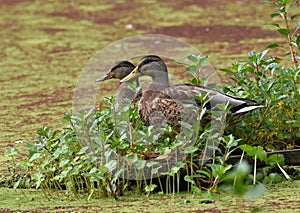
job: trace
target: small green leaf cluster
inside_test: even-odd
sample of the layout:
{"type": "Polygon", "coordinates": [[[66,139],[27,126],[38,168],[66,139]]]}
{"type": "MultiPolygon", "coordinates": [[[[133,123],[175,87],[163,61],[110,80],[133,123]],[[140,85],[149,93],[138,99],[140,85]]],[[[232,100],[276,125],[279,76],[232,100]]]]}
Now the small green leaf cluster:
{"type": "Polygon", "coordinates": [[[286,148],[300,145],[300,113],[299,109],[300,97],[300,67],[297,68],[280,66],[273,57],[267,57],[268,50],[258,53],[254,51],[250,52],[247,59],[234,64],[231,70],[225,68],[221,70],[229,74],[231,81],[226,84],[224,88],[224,92],[233,94],[237,96],[254,100],[266,106],[260,110],[256,110],[242,122],[234,128],[235,135],[241,138],[246,142],[255,145],[259,144],[265,147],[280,148],[286,148]]]}
{"type": "Polygon", "coordinates": [[[246,97],[257,101],[266,106],[260,110],[256,110],[241,123],[236,128],[235,132],[239,132],[237,136],[242,138],[246,141],[255,140],[255,143],[265,146],[270,146],[280,148],[285,148],[289,146],[293,147],[300,144],[300,113],[299,109],[300,101],[300,67],[297,68],[280,66],[276,62],[272,57],[267,57],[268,50],[264,50],[263,52],[259,53],[252,51],[248,54],[248,59],[234,64],[232,70],[224,69],[222,71],[230,75],[231,81],[224,88],[224,92],[246,97]]]}
{"type": "Polygon", "coordinates": [[[234,131],[239,133],[236,135],[241,138],[246,142],[271,148],[271,149],[300,147],[300,113],[299,109],[300,101],[300,66],[298,62],[300,58],[300,32],[299,34],[300,22],[295,20],[300,16],[300,13],[291,14],[298,5],[298,0],[265,0],[262,2],[268,2],[274,6],[276,12],[271,14],[271,18],[278,17],[282,20],[282,24],[275,22],[268,24],[276,27],[276,29],[286,40],[286,44],[270,44],[265,51],[259,52],[252,51],[248,54],[248,58],[233,64],[232,69],[224,69],[220,70],[230,75],[231,80],[224,88],[224,92],[232,94],[241,97],[246,97],[255,100],[259,103],[264,104],[266,107],[256,111],[239,125],[234,131]],[[269,52],[275,48],[279,48],[286,52],[282,57],[272,56],[269,52]],[[290,60],[285,58],[290,56],[290,60]]]}
{"type": "Polygon", "coordinates": [[[245,152],[250,157],[254,160],[253,171],[253,175],[249,175],[248,180],[253,182],[254,186],[257,182],[265,184],[276,183],[281,182],[286,179],[287,180],[291,179],[290,177],[283,168],[284,164],[284,156],[280,154],[273,154],[269,156],[267,156],[267,154],[265,150],[264,150],[262,146],[252,146],[245,144],[239,146],[239,148],[245,152]],[[263,167],[258,171],[257,166],[257,164],[258,160],[265,163],[265,166],[263,167]],[[280,172],[278,173],[276,169],[277,168],[278,168],[280,172]]]}

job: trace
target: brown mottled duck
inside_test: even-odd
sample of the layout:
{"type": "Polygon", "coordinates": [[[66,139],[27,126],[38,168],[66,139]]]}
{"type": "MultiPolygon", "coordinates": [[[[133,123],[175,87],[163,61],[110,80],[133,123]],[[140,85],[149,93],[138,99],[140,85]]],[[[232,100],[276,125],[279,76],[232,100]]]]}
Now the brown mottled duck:
{"type": "MultiPolygon", "coordinates": [[[[131,62],[127,61],[119,61],[121,62],[116,62],[112,68],[105,74],[101,77],[96,80],[96,82],[102,82],[111,79],[118,79],[120,80],[127,76],[135,67],[131,62]]],[[[125,105],[133,103],[134,104],[141,96],[141,92],[140,90],[136,91],[126,85],[120,84],[119,89],[119,93],[115,101],[115,109],[118,109],[119,105],[125,105]]],[[[138,78],[137,78],[131,80],[131,82],[135,82],[135,85],[137,89],[139,87],[139,83],[138,78]]],[[[132,140],[130,140],[130,148],[134,147],[133,146],[132,140]]],[[[131,129],[131,125],[129,123],[128,125],[129,129],[131,129]]]]}
{"type": "Polygon", "coordinates": [[[208,109],[212,109],[218,104],[228,103],[230,107],[229,114],[242,114],[264,106],[258,105],[255,101],[237,98],[203,86],[191,84],[182,84],[170,86],[168,77],[167,66],[161,58],[155,55],[149,55],[142,58],[134,70],[119,82],[125,82],[134,79],[139,76],[144,75],[152,77],[152,83],[149,84],[143,92],[142,96],[138,104],[138,108],[139,116],[146,126],[147,125],[161,126],[169,123],[172,126],[178,126],[179,121],[188,121],[188,119],[195,121],[196,113],[186,108],[184,104],[189,103],[199,108],[201,105],[197,99],[195,99],[195,95],[203,94],[207,94],[210,100],[204,105],[208,109]]]}
{"type": "MultiPolygon", "coordinates": [[[[132,71],[135,67],[131,62],[127,61],[120,61],[115,63],[113,67],[105,74],[101,77],[96,80],[96,82],[102,82],[111,79],[117,79],[121,80],[122,79],[132,72],[132,71]]],[[[141,95],[139,90],[138,92],[137,92],[130,88],[126,86],[122,85],[120,85],[119,90],[120,91],[118,95],[117,96],[115,103],[118,105],[123,104],[129,104],[136,101],[141,95]]],[[[139,83],[138,78],[136,78],[131,80],[131,82],[135,82],[135,86],[138,88],[139,87],[139,83]]]]}

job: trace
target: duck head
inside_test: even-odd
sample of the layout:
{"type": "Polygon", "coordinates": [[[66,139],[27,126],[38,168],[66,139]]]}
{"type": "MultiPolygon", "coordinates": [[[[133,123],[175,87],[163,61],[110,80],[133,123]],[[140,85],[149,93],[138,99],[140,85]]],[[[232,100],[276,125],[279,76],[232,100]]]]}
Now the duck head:
{"type": "Polygon", "coordinates": [[[115,65],[104,75],[96,80],[96,82],[101,82],[110,79],[117,79],[121,80],[133,71],[135,67],[133,64],[128,61],[122,61],[115,63],[115,65]]]}
{"type": "Polygon", "coordinates": [[[153,55],[147,55],[140,60],[136,68],[128,75],[119,82],[124,82],[128,81],[142,75],[150,76],[152,79],[153,83],[159,83],[169,85],[168,75],[167,70],[166,64],[164,62],[159,56],[153,55]]]}

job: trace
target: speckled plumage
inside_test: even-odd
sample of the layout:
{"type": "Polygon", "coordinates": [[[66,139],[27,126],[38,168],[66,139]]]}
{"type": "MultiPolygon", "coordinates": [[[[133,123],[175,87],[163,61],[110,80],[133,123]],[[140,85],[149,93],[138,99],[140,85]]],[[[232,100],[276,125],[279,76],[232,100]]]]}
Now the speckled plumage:
{"type": "MultiPolygon", "coordinates": [[[[182,84],[171,86],[170,87],[166,65],[160,57],[153,55],[143,57],[137,67],[127,76],[120,81],[123,82],[130,80],[141,75],[146,75],[151,77],[152,81],[145,90],[139,102],[139,115],[144,124],[159,127],[169,124],[172,126],[178,126],[180,121],[184,121],[190,123],[196,121],[198,114],[197,110],[202,106],[208,109],[213,108],[216,104],[220,104],[228,102],[231,107],[229,113],[237,113],[242,109],[247,112],[247,107],[252,106],[250,109],[252,110],[263,106],[258,105],[253,101],[245,99],[241,99],[230,96],[209,88],[198,85],[190,84],[182,84]],[[209,101],[203,106],[194,96],[202,93],[206,94],[209,98],[209,101]],[[194,107],[192,110],[184,106],[187,104],[194,107]]],[[[210,117],[209,115],[205,119],[201,120],[201,123],[207,123],[210,117]]]]}

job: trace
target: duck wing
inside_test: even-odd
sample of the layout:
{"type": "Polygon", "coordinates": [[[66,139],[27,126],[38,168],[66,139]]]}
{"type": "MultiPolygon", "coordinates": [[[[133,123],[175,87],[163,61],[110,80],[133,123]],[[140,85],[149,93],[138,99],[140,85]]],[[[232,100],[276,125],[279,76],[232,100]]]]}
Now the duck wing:
{"type": "MultiPolygon", "coordinates": [[[[198,85],[186,84],[181,84],[177,85],[171,86],[161,90],[149,90],[144,92],[139,104],[139,116],[145,125],[152,125],[156,127],[161,127],[169,124],[173,127],[178,127],[181,120],[187,123],[192,124],[199,118],[199,110],[202,103],[194,96],[204,93],[209,97],[209,101],[205,103],[205,107],[208,109],[214,108],[217,104],[223,104],[228,102],[231,107],[229,113],[232,114],[242,114],[263,106],[259,105],[254,101],[246,99],[242,99],[227,95],[216,90],[198,85]]],[[[201,124],[206,124],[211,118],[205,115],[210,113],[205,113],[201,120],[201,124]]]]}
{"type": "Polygon", "coordinates": [[[231,108],[230,111],[232,113],[236,113],[245,112],[253,110],[257,108],[263,107],[262,105],[258,105],[255,101],[247,99],[237,98],[223,93],[216,90],[199,85],[187,84],[180,84],[171,86],[162,91],[162,93],[166,94],[172,98],[183,103],[195,103],[199,106],[201,105],[200,101],[195,98],[195,95],[199,95],[203,93],[209,96],[209,102],[205,106],[209,109],[214,107],[218,104],[224,104],[228,102],[231,108]]]}

